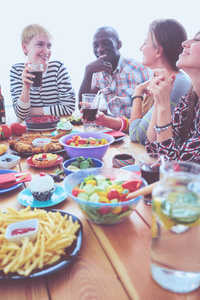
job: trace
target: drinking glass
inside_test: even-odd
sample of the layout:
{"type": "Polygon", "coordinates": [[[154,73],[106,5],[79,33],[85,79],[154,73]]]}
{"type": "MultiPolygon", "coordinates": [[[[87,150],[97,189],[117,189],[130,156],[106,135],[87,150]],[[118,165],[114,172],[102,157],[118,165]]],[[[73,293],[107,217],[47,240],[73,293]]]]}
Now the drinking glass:
{"type": "MultiPolygon", "coordinates": [[[[146,180],[148,184],[151,184],[159,180],[160,174],[160,170],[159,172],[160,165],[166,161],[168,161],[168,157],[164,155],[162,155],[158,153],[144,153],[146,154],[141,154],[139,157],[139,162],[140,166],[141,176],[146,180]]],[[[151,193],[149,194],[144,196],[143,201],[144,199],[145,204],[150,205],[151,205],[152,201],[151,199],[152,197],[151,193]]]]}
{"type": "Polygon", "coordinates": [[[196,163],[181,161],[173,161],[169,162],[170,161],[163,163],[160,167],[160,179],[164,179],[169,176],[175,176],[174,172],[179,172],[196,174],[200,174],[200,165],[199,165],[196,163]]]}
{"type": "Polygon", "coordinates": [[[98,109],[99,103],[98,99],[99,100],[96,94],[83,94],[82,97],[82,102],[83,120],[84,130],[87,131],[94,131],[96,127],[96,116],[98,109]]]}
{"type": "Polygon", "coordinates": [[[42,84],[42,78],[43,64],[30,64],[30,67],[33,69],[29,72],[34,75],[35,75],[35,77],[30,79],[34,82],[31,85],[31,89],[34,90],[39,90],[41,88],[42,84]]]}
{"type": "Polygon", "coordinates": [[[160,184],[155,187],[152,192],[152,223],[151,230],[152,234],[151,245],[151,273],[154,280],[165,289],[179,293],[187,293],[197,289],[200,285],[200,177],[195,174],[184,172],[175,172],[162,180],[160,184]]]}

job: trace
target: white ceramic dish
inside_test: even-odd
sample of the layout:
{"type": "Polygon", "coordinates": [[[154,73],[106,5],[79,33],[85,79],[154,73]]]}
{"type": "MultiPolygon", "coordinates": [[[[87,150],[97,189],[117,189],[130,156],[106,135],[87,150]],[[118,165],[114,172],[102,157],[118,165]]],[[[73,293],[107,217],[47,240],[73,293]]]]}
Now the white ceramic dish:
{"type": "Polygon", "coordinates": [[[39,147],[43,148],[47,143],[51,142],[51,139],[47,138],[36,138],[32,143],[34,147],[39,147]]]}
{"type": "Polygon", "coordinates": [[[19,156],[18,156],[11,154],[5,154],[1,156],[0,157],[0,167],[4,169],[10,169],[15,167],[20,161],[21,157],[19,156]],[[11,159],[11,161],[6,161],[7,159],[11,159]]]}
{"type": "Polygon", "coordinates": [[[28,237],[30,241],[34,241],[36,239],[38,230],[39,222],[40,221],[36,218],[34,219],[26,220],[18,222],[13,223],[8,226],[5,233],[5,238],[11,242],[16,242],[14,243],[20,244],[22,240],[26,237],[28,237]],[[29,231],[25,233],[21,233],[16,235],[12,235],[12,232],[17,229],[24,229],[27,228],[34,228],[34,230],[29,231]]]}

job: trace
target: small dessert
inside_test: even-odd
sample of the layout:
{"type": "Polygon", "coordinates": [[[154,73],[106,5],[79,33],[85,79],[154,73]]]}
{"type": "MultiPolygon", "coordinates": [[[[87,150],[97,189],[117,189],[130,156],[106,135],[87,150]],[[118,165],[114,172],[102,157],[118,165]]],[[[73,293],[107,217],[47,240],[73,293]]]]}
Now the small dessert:
{"type": "Polygon", "coordinates": [[[57,162],[57,158],[58,158],[57,154],[47,153],[41,153],[34,155],[32,158],[32,162],[34,165],[43,167],[50,166],[56,163],[57,162]]]}
{"type": "Polygon", "coordinates": [[[66,118],[62,118],[58,124],[57,125],[56,129],[57,133],[63,133],[67,134],[71,133],[73,126],[66,118]]]}
{"type": "Polygon", "coordinates": [[[54,182],[53,178],[49,175],[46,174],[42,172],[40,174],[35,176],[33,180],[32,180],[30,184],[29,189],[35,199],[39,201],[45,201],[50,200],[50,199],[52,195],[55,190],[54,182]]]}

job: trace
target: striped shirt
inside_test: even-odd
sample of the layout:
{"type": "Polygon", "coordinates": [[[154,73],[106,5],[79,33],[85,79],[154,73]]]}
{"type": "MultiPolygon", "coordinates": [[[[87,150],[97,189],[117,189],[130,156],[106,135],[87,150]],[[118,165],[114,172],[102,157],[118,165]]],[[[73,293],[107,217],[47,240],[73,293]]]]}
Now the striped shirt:
{"type": "Polygon", "coordinates": [[[119,116],[124,116],[130,118],[131,114],[132,102],[131,95],[133,95],[136,86],[146,81],[153,76],[153,71],[143,65],[132,59],[125,58],[122,56],[120,56],[119,61],[117,67],[111,75],[105,72],[93,73],[92,86],[95,86],[101,89],[107,88],[104,92],[108,102],[109,101],[114,98],[114,100],[108,105],[111,112],[114,117],[119,116]],[[123,97],[122,99],[118,97],[123,97]]]}
{"type": "Polygon", "coordinates": [[[189,102],[188,95],[182,97],[180,101],[177,105],[172,116],[172,124],[173,136],[170,138],[162,142],[154,142],[150,143],[147,138],[146,142],[146,146],[147,152],[157,152],[168,156],[170,160],[174,161],[187,161],[194,162],[200,164],[200,114],[199,99],[194,108],[194,114],[193,119],[188,136],[186,141],[180,144],[180,139],[182,135],[183,128],[186,121],[187,113],[189,102]]]}
{"type": "Polygon", "coordinates": [[[46,115],[55,115],[59,116],[64,115],[71,115],[75,108],[75,95],[74,91],[72,87],[71,80],[67,70],[63,63],[56,61],[50,61],[47,68],[43,74],[42,81],[42,86],[40,90],[34,90],[30,89],[29,95],[30,99],[30,103],[24,103],[20,100],[20,96],[22,92],[23,83],[22,80],[22,73],[25,66],[24,62],[13,65],[10,71],[10,89],[12,97],[13,107],[16,114],[20,119],[24,119],[29,116],[31,107],[43,107],[44,113],[46,115]]]}
{"type": "MultiPolygon", "coordinates": [[[[148,112],[142,117],[144,118],[139,118],[132,121],[129,127],[129,132],[130,138],[132,142],[138,142],[144,145],[145,143],[146,135],[148,128],[152,115],[154,107],[153,105],[148,112]]],[[[174,110],[181,97],[187,94],[189,90],[191,82],[189,76],[185,73],[181,71],[180,72],[176,74],[176,77],[172,91],[170,95],[170,102],[171,112],[172,114],[174,110]]]]}

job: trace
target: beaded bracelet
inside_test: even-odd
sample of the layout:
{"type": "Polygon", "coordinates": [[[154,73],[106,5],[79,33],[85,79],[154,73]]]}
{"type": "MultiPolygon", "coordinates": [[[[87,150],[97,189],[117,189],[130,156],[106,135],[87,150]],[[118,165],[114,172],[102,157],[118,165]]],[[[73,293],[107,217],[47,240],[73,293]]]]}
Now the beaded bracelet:
{"type": "Polygon", "coordinates": [[[125,131],[128,129],[129,125],[129,120],[125,117],[119,117],[117,118],[121,120],[121,129],[120,127],[119,131],[122,131],[120,132],[125,131]]]}
{"type": "Polygon", "coordinates": [[[162,126],[156,126],[158,125],[154,126],[154,129],[157,134],[158,134],[162,131],[164,131],[168,129],[172,124],[172,122],[169,123],[169,124],[162,126]]]}

